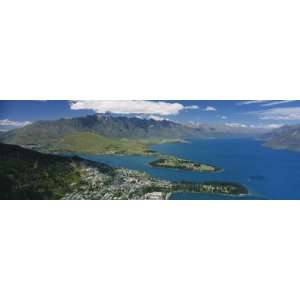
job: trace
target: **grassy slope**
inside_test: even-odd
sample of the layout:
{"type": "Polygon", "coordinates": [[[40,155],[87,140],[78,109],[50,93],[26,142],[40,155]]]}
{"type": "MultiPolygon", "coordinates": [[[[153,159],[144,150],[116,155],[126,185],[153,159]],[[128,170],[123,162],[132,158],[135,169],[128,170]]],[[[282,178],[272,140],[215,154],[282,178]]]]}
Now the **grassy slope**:
{"type": "Polygon", "coordinates": [[[93,133],[84,132],[82,133],[76,133],[69,135],[65,137],[56,145],[58,149],[65,151],[97,154],[100,153],[126,154],[148,154],[152,152],[148,148],[149,144],[145,142],[130,140],[126,139],[110,138],[106,137],[93,133]]]}

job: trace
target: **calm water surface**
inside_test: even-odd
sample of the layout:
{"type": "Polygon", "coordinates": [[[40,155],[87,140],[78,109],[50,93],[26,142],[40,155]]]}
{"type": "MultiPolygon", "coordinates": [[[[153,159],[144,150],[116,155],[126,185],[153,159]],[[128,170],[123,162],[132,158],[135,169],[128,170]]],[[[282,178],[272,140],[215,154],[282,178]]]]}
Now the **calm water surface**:
{"type": "Polygon", "coordinates": [[[94,155],[82,156],[85,158],[109,164],[115,167],[124,167],[144,171],[155,177],[175,181],[185,180],[192,181],[206,181],[215,180],[240,183],[248,187],[252,196],[242,197],[229,197],[214,195],[208,195],[196,193],[177,193],[173,194],[172,199],[280,199],[300,199],[300,153],[282,150],[275,150],[268,148],[262,146],[260,141],[249,139],[208,139],[206,140],[194,140],[187,144],[165,144],[152,146],[152,149],[165,154],[173,155],[191,160],[215,165],[224,169],[222,173],[207,174],[187,171],[149,167],[149,163],[154,157],[132,156],[94,155]]]}

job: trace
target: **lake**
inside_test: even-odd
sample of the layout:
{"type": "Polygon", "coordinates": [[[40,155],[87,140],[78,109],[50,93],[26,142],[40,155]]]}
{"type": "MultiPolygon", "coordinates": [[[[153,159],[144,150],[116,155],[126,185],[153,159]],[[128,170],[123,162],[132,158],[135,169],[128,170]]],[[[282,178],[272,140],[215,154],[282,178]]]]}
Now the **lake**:
{"type": "Polygon", "coordinates": [[[115,167],[124,167],[137,170],[144,171],[155,177],[173,181],[178,181],[182,180],[199,182],[204,181],[216,181],[236,182],[247,186],[252,196],[238,197],[230,196],[208,195],[196,193],[174,193],[171,198],[175,200],[186,199],[200,200],[205,199],[296,199],[300,199],[300,153],[284,150],[275,150],[262,146],[262,142],[252,139],[202,139],[179,144],[164,144],[151,146],[151,149],[163,153],[195,161],[214,165],[223,168],[225,172],[219,173],[201,173],[179,170],[175,170],[151,167],[149,163],[155,157],[133,156],[95,155],[85,155],[82,157],[92,160],[105,163],[115,167]]]}

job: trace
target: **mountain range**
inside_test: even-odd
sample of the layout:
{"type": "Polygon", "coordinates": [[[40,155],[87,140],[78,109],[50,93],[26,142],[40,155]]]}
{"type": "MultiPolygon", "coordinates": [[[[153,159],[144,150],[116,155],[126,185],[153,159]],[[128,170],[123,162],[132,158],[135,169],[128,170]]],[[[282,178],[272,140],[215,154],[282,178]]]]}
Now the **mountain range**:
{"type": "Polygon", "coordinates": [[[67,151],[97,153],[118,153],[147,154],[149,144],[183,139],[188,138],[196,138],[208,136],[207,131],[201,128],[194,128],[170,121],[166,120],[143,119],[134,117],[113,116],[109,114],[96,114],[83,117],[68,119],[62,119],[51,121],[38,121],[26,126],[0,134],[0,141],[4,143],[20,145],[34,148],[35,149],[53,151],[67,151]]]}
{"type": "Polygon", "coordinates": [[[4,135],[6,139],[19,143],[24,141],[20,140],[26,136],[28,142],[35,142],[35,138],[50,140],[54,139],[55,140],[63,135],[79,132],[91,132],[108,137],[113,138],[144,139],[171,138],[169,137],[180,138],[184,136],[190,136],[190,137],[203,135],[200,129],[196,129],[174,122],[166,120],[143,119],[136,117],[131,117],[115,116],[108,114],[95,114],[83,117],[68,119],[62,119],[51,121],[39,121],[21,128],[10,131],[8,134],[4,135]]]}
{"type": "Polygon", "coordinates": [[[77,118],[42,121],[38,121],[23,127],[6,132],[0,134],[0,142],[10,144],[14,144],[48,152],[74,152],[97,153],[120,154],[150,154],[153,152],[148,148],[150,144],[184,140],[184,139],[203,138],[246,137],[248,136],[257,137],[265,140],[265,145],[274,148],[296,150],[300,150],[300,125],[286,126],[273,130],[261,128],[255,128],[243,126],[238,126],[238,124],[213,124],[191,123],[183,124],[167,120],[144,119],[137,117],[132,117],[118,116],[110,114],[95,114],[77,118]]]}

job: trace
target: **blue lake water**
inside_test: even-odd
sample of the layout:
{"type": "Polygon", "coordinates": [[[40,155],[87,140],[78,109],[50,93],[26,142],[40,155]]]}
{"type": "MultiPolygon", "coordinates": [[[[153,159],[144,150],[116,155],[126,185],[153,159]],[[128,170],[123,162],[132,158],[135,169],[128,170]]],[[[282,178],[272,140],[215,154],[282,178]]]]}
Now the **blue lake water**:
{"type": "Polygon", "coordinates": [[[205,139],[200,140],[194,140],[186,144],[165,144],[152,146],[152,149],[165,154],[173,155],[199,162],[211,164],[215,165],[224,169],[223,173],[212,173],[210,174],[150,167],[149,163],[154,157],[132,156],[94,155],[85,155],[84,158],[106,163],[115,167],[124,167],[144,171],[155,177],[173,181],[187,180],[188,181],[215,181],[238,182],[248,187],[252,196],[240,197],[228,197],[216,195],[208,195],[196,193],[177,193],[173,194],[171,199],[263,199],[300,199],[300,153],[283,150],[275,150],[262,146],[261,142],[253,139],[205,139]]]}

